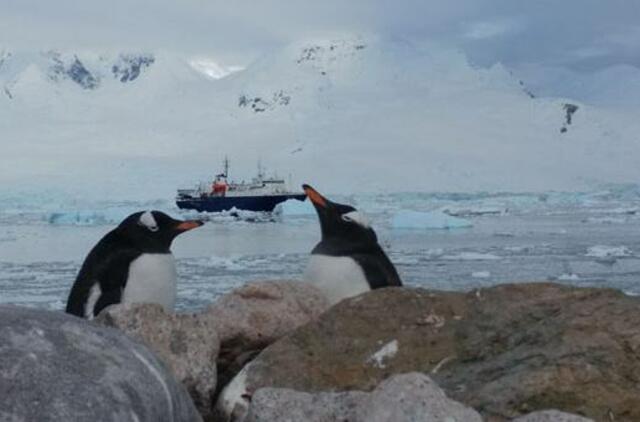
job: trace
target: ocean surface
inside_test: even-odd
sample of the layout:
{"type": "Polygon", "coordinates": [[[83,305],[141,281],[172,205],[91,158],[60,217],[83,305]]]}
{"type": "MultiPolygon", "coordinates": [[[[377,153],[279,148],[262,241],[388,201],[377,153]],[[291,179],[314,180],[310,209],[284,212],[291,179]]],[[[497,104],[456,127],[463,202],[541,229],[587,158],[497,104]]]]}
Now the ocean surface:
{"type": "MultiPolygon", "coordinates": [[[[342,196],[339,201],[353,204],[368,215],[383,247],[387,250],[406,285],[448,290],[469,290],[506,282],[543,281],[549,280],[572,285],[616,288],[633,295],[640,295],[640,187],[622,186],[589,193],[499,194],[413,194],[342,196]],[[452,215],[463,220],[469,228],[448,228],[435,216],[452,215]],[[425,217],[416,221],[397,216],[409,209],[425,217]]],[[[82,203],[45,200],[27,202],[0,195],[4,205],[0,212],[0,302],[51,309],[63,309],[67,295],[81,264],[91,247],[129,213],[145,209],[161,209],[177,217],[207,219],[207,224],[177,238],[172,245],[178,268],[178,310],[195,311],[205,307],[221,295],[251,280],[300,279],[311,250],[320,237],[317,219],[308,203],[287,205],[277,214],[229,213],[219,215],[197,214],[179,211],[168,201],[82,203]]]]}

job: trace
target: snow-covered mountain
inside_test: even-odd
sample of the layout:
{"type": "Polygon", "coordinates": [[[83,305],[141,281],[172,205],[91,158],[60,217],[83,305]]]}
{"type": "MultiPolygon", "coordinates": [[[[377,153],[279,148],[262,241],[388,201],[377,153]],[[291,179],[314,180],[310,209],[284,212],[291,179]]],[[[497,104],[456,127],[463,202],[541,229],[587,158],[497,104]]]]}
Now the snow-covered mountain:
{"type": "Polygon", "coordinates": [[[252,176],[258,160],[297,182],[306,181],[323,190],[344,193],[358,191],[513,191],[586,189],[603,182],[637,182],[640,178],[640,124],[632,113],[587,106],[566,98],[541,98],[516,75],[499,65],[486,69],[472,68],[462,53],[437,45],[417,47],[401,40],[351,36],[332,39],[305,40],[270,53],[241,71],[215,81],[188,57],[167,53],[28,52],[0,50],[0,133],[2,149],[0,180],[5,189],[55,189],[87,195],[133,198],[172,197],[175,187],[206,178],[217,171],[223,155],[230,156],[233,176],[244,179],[252,176]]]}
{"type": "Polygon", "coordinates": [[[0,52],[0,77],[3,83],[5,95],[11,99],[14,87],[26,83],[34,78],[45,80],[51,83],[60,85],[63,81],[73,82],[79,88],[87,90],[94,90],[99,88],[113,80],[123,83],[134,81],[149,67],[154,63],[155,59],[152,54],[121,54],[114,56],[87,54],[80,57],[73,53],[63,53],[56,51],[50,51],[39,53],[15,53],[5,50],[0,52]]]}

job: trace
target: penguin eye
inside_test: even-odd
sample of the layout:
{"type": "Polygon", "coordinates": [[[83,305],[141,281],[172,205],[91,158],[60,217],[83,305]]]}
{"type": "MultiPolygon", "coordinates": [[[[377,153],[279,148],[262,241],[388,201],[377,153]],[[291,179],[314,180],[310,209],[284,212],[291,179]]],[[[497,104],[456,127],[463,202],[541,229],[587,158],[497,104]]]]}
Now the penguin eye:
{"type": "Polygon", "coordinates": [[[353,222],[353,220],[348,214],[345,214],[341,216],[342,220],[346,222],[351,222],[349,223],[353,222]]]}

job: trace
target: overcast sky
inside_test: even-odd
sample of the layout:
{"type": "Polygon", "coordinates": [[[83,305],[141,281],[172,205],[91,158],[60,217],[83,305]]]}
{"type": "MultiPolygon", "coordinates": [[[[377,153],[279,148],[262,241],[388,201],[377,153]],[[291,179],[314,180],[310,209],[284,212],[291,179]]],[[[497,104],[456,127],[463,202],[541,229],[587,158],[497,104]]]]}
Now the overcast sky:
{"type": "Polygon", "coordinates": [[[488,65],[498,61],[512,66],[529,65],[560,66],[582,71],[596,70],[615,64],[630,64],[640,67],[640,0],[312,0],[253,0],[144,0],[0,0],[0,42],[7,48],[63,49],[88,48],[127,50],[173,50],[192,54],[217,56],[226,64],[244,64],[263,52],[295,39],[320,33],[345,32],[372,32],[415,40],[430,39],[453,44],[465,50],[475,64],[488,65]]]}

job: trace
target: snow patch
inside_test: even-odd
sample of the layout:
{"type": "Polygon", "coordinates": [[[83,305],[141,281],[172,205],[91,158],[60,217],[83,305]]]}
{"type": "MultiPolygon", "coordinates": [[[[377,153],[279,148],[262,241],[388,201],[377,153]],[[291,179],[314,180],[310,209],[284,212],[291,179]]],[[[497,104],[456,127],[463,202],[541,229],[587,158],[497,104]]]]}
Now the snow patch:
{"type": "Polygon", "coordinates": [[[573,273],[566,273],[561,275],[557,278],[557,279],[561,281],[576,281],[580,280],[580,278],[577,274],[573,273]]]}
{"type": "Polygon", "coordinates": [[[229,418],[231,417],[237,407],[247,410],[250,400],[250,394],[247,390],[247,374],[251,364],[250,362],[243,368],[223,390],[221,393],[217,403],[218,411],[229,418]]]}
{"type": "Polygon", "coordinates": [[[472,223],[467,220],[449,215],[441,211],[435,211],[423,212],[407,210],[398,211],[392,218],[390,226],[394,229],[450,229],[471,227],[472,223]]]}
{"type": "Polygon", "coordinates": [[[472,277],[475,278],[485,279],[490,278],[491,274],[489,271],[476,271],[471,274],[472,277]]]}
{"type": "Polygon", "coordinates": [[[376,367],[382,369],[386,367],[385,361],[390,359],[394,357],[398,351],[398,341],[394,339],[394,340],[386,344],[380,349],[371,356],[367,361],[370,362],[376,367]]]}

